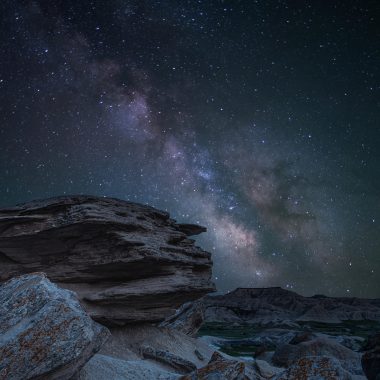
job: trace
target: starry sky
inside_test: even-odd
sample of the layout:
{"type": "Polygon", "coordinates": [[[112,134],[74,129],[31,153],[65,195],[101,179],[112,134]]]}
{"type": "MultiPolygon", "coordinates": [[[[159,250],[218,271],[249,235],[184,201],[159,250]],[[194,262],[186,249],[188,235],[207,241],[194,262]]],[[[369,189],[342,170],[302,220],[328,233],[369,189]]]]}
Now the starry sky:
{"type": "Polygon", "coordinates": [[[219,291],[228,291],[238,287],[282,286],[305,295],[320,294],[339,296],[380,297],[380,81],[380,26],[378,1],[261,0],[107,0],[90,1],[66,0],[2,0],[0,6],[0,207],[56,195],[81,193],[115,197],[148,204],[166,210],[180,222],[194,222],[207,226],[208,232],[197,238],[198,244],[213,253],[214,267],[213,276],[219,291]]]}

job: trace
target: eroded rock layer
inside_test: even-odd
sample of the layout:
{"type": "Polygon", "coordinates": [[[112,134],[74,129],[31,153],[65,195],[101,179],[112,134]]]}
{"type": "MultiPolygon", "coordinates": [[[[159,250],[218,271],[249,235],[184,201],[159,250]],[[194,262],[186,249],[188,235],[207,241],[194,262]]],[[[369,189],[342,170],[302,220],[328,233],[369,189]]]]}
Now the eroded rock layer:
{"type": "Polygon", "coordinates": [[[165,212],[146,206],[110,198],[103,198],[88,196],[70,196],[54,198],[22,204],[12,208],[0,210],[0,280],[4,281],[16,275],[38,271],[47,273],[49,279],[66,288],[76,291],[82,303],[93,318],[107,324],[125,324],[133,322],[154,322],[162,320],[185,302],[196,299],[213,290],[214,286],[210,279],[212,262],[209,253],[194,245],[194,240],[187,238],[205,231],[204,227],[188,224],[178,224],[165,212]]]}

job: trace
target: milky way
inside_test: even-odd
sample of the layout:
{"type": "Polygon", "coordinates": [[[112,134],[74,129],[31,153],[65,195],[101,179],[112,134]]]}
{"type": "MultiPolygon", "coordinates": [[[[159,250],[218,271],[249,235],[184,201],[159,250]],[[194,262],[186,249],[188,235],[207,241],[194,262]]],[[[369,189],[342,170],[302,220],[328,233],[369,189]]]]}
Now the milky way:
{"type": "Polygon", "coordinates": [[[121,1],[26,1],[6,0],[1,2],[0,71],[0,207],[38,198],[77,193],[110,196],[149,204],[168,211],[180,222],[195,222],[207,226],[208,232],[197,239],[201,246],[213,253],[215,282],[221,292],[240,286],[281,286],[306,294],[350,295],[370,297],[380,296],[380,216],[379,47],[380,33],[375,1],[305,1],[296,3],[289,1],[121,1]]]}

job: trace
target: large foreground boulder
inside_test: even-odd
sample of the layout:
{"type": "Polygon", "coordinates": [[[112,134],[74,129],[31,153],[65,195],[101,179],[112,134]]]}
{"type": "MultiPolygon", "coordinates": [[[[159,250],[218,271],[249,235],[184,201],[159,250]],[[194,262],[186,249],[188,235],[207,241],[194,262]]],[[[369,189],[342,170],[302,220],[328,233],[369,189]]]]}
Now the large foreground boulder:
{"type": "Polygon", "coordinates": [[[75,294],[70,291],[61,289],[52,283],[41,272],[14,278],[0,287],[0,379],[13,380],[42,379],[69,379],[94,355],[109,336],[108,329],[95,322],[89,317],[80,305],[75,294]]]}
{"type": "Polygon", "coordinates": [[[22,204],[12,208],[0,210],[0,281],[4,281],[16,275],[38,271],[46,272],[52,281],[77,292],[85,308],[95,320],[108,324],[124,324],[138,322],[159,322],[175,312],[178,307],[188,301],[196,299],[213,290],[214,286],[210,279],[212,263],[209,253],[194,245],[194,240],[187,238],[205,231],[200,225],[180,224],[170,218],[168,213],[143,205],[114,199],[85,196],[71,196],[54,198],[22,204]]]}

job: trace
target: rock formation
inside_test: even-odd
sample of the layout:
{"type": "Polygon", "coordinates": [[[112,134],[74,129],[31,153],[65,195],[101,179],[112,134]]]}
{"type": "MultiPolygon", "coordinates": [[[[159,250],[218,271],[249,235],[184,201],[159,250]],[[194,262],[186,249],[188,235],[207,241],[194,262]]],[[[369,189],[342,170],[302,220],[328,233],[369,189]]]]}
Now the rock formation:
{"type": "Polygon", "coordinates": [[[196,299],[215,289],[210,279],[212,262],[209,253],[194,245],[194,240],[187,237],[206,231],[204,227],[188,224],[179,224],[169,217],[168,213],[146,206],[116,199],[85,196],[71,196],[54,198],[22,204],[12,208],[0,210],[0,281],[4,281],[14,276],[37,271],[46,272],[49,279],[64,287],[77,292],[83,305],[95,320],[111,325],[122,325],[135,322],[157,322],[172,314],[183,303],[196,299]]]}
{"type": "Polygon", "coordinates": [[[188,236],[204,232],[205,228],[197,225],[176,223],[168,214],[150,207],[114,199],[83,196],[71,196],[32,202],[0,211],[0,282],[27,272],[7,282],[0,289],[0,380],[49,379],[95,380],[108,379],[223,380],[294,380],[311,378],[356,380],[364,379],[361,364],[370,379],[376,379],[378,366],[378,335],[368,341],[363,359],[357,351],[366,335],[380,320],[380,300],[367,300],[351,298],[305,297],[280,288],[240,289],[225,295],[199,297],[215,289],[210,280],[212,264],[210,254],[197,247],[188,236]],[[86,309],[94,319],[108,325],[109,330],[93,321],[81,306],[86,309]],[[201,333],[207,332],[212,336],[194,337],[205,320],[201,333]],[[48,278],[66,289],[61,289],[50,282],[48,278]],[[81,305],[76,296],[71,290],[77,291],[81,305]],[[47,275],[32,272],[45,271],[47,275]]]}
{"type": "Polygon", "coordinates": [[[75,293],[59,288],[53,284],[43,274],[37,273],[14,278],[0,287],[0,380],[53,379],[68,380],[94,355],[109,336],[108,330],[95,322],[88,316],[80,305],[75,293]]]}

